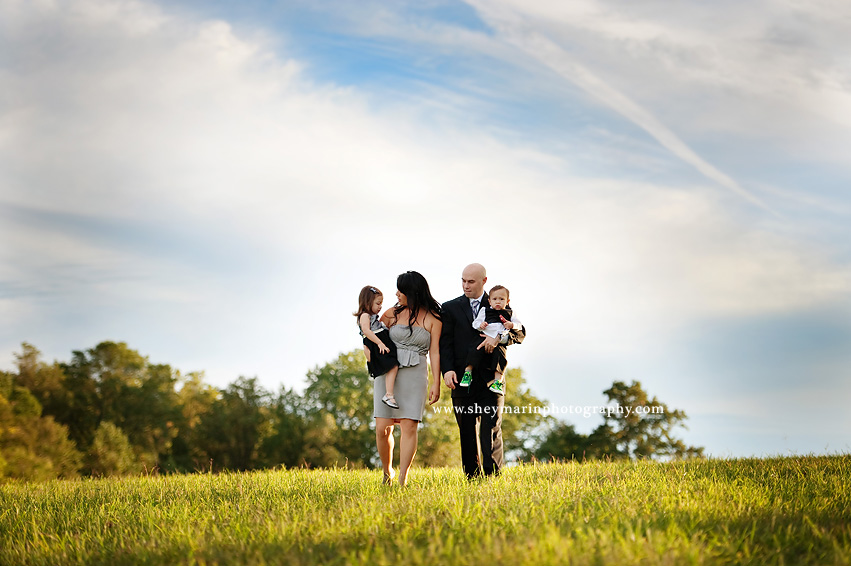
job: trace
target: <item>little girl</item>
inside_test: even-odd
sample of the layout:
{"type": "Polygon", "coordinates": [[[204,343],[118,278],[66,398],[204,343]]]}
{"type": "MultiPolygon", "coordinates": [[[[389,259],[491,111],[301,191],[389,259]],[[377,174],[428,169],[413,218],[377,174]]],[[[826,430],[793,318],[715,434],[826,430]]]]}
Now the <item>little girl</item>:
{"type": "Polygon", "coordinates": [[[393,409],[399,408],[394,396],[394,390],[395,380],[398,369],[398,363],[396,346],[389,337],[389,332],[387,328],[378,318],[382,308],[383,296],[380,290],[371,286],[366,286],[360,291],[358,311],[354,314],[358,319],[359,331],[364,343],[368,350],[367,365],[370,376],[374,378],[385,374],[386,392],[381,401],[393,409]]]}

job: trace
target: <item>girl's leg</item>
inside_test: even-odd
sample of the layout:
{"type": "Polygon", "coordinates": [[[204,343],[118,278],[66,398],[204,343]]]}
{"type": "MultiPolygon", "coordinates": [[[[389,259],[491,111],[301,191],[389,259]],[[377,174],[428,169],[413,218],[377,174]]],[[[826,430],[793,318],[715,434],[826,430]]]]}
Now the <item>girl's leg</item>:
{"type": "Polygon", "coordinates": [[[385,483],[389,483],[393,478],[392,460],[394,445],[394,439],[393,432],[394,424],[392,419],[376,417],[376,439],[377,447],[383,470],[385,483]]]}
{"type": "Polygon", "coordinates": [[[400,423],[401,434],[400,455],[400,467],[399,482],[401,486],[407,485],[407,476],[417,450],[418,438],[418,422],[410,419],[402,419],[400,423]]]}
{"type": "Polygon", "coordinates": [[[398,370],[398,365],[389,370],[386,374],[385,379],[386,392],[389,397],[394,397],[394,390],[395,382],[398,370]]]}
{"type": "Polygon", "coordinates": [[[398,369],[398,367],[394,367],[385,374],[385,385],[386,393],[381,399],[385,404],[394,409],[399,409],[399,406],[395,399],[394,392],[394,387],[398,369]]]}

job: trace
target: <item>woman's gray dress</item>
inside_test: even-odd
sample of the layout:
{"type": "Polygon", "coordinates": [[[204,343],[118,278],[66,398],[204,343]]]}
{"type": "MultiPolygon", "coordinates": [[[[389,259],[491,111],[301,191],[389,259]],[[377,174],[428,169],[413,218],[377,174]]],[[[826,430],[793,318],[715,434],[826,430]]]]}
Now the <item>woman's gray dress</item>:
{"type": "Polygon", "coordinates": [[[385,375],[378,376],[374,381],[374,417],[379,418],[422,420],[427,395],[428,375],[427,355],[431,341],[431,335],[426,329],[418,326],[413,327],[413,332],[409,334],[411,327],[404,325],[394,325],[389,329],[390,337],[396,345],[399,363],[399,367],[395,383],[394,394],[400,409],[392,409],[380,401],[386,392],[385,375]]]}

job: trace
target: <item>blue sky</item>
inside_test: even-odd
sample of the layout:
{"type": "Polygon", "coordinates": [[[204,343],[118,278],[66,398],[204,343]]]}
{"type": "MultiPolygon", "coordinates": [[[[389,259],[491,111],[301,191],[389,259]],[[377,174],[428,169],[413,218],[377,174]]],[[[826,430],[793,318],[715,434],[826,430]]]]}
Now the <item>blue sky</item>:
{"type": "MultiPolygon", "coordinates": [[[[670,3],[567,2],[244,2],[77,0],[71,2],[0,0],[0,318],[0,366],[10,368],[22,341],[34,343],[51,360],[115,339],[186,372],[204,370],[209,381],[221,387],[240,375],[257,376],[267,388],[301,387],[306,370],[360,344],[350,314],[361,286],[373,283],[392,296],[396,274],[412,268],[424,273],[440,301],[460,295],[459,271],[473,260],[487,265],[490,283],[506,284],[529,329],[529,340],[509,353],[536,394],[557,405],[598,405],[612,380],[640,380],[649,392],[690,415],[684,438],[718,456],[848,451],[851,385],[851,206],[847,152],[851,138],[850,7],[838,2],[670,3]],[[499,226],[484,226],[481,212],[503,220],[499,226]]],[[[599,420],[572,417],[579,430],[589,431],[599,420]]]]}

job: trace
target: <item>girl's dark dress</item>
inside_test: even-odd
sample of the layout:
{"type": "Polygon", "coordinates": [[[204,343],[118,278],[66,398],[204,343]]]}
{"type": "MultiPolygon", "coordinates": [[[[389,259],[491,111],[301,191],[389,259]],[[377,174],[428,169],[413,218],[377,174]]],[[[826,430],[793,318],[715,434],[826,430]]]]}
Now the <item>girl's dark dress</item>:
{"type": "Polygon", "coordinates": [[[383,343],[388,347],[390,351],[384,354],[380,353],[378,345],[364,335],[358,322],[359,333],[363,338],[363,342],[370,352],[370,361],[366,362],[370,377],[374,378],[385,374],[391,369],[399,365],[397,357],[397,351],[395,343],[390,339],[388,329],[379,319],[379,315],[374,314],[370,316],[370,328],[383,343]]]}

